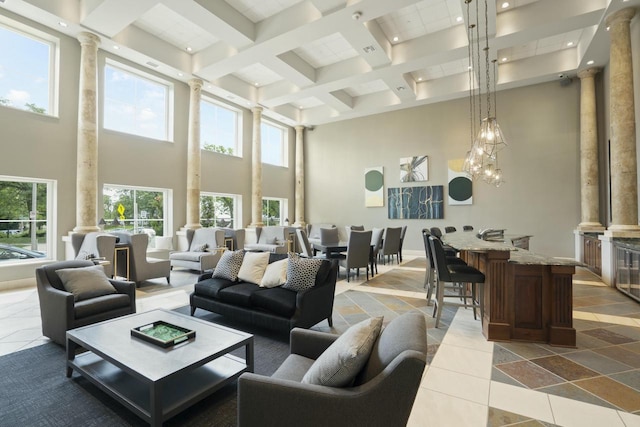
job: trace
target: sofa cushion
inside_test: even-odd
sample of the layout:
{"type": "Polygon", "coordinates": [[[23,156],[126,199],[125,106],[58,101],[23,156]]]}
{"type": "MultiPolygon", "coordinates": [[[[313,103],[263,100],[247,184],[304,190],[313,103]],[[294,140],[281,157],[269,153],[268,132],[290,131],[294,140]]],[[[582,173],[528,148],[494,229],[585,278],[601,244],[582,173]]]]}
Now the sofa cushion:
{"type": "Polygon", "coordinates": [[[235,284],[236,283],[227,279],[219,278],[213,278],[213,277],[199,282],[194,285],[194,292],[196,295],[210,297],[218,299],[218,294],[222,289],[226,288],[235,284]]]}
{"type": "Polygon", "coordinates": [[[321,259],[315,259],[303,258],[295,253],[290,253],[289,256],[287,271],[287,280],[283,287],[283,288],[298,291],[303,291],[312,288],[315,284],[316,276],[323,262],[321,259]]]}
{"type": "Polygon", "coordinates": [[[262,287],[271,288],[283,285],[286,281],[286,275],[288,263],[288,259],[281,259],[283,260],[276,261],[267,265],[262,279],[259,284],[262,287]]]}
{"type": "Polygon", "coordinates": [[[380,333],[383,316],[367,319],[352,326],[339,337],[318,357],[304,377],[301,382],[333,387],[342,387],[351,385],[356,376],[367,362],[374,344],[380,333]]]}
{"type": "Polygon", "coordinates": [[[170,260],[179,260],[195,262],[200,262],[201,257],[207,253],[205,252],[196,252],[190,251],[188,252],[175,252],[170,254],[170,260]]]}
{"type": "Polygon", "coordinates": [[[80,301],[118,292],[109,281],[101,265],[84,267],[60,269],[56,270],[57,275],[59,276],[66,291],[73,293],[75,301],[80,301]]]}
{"type": "Polygon", "coordinates": [[[246,252],[243,258],[242,263],[237,276],[240,281],[256,284],[260,284],[268,264],[269,258],[269,252],[246,252]]]}
{"type": "Polygon", "coordinates": [[[251,297],[253,293],[263,289],[254,284],[248,283],[236,283],[231,286],[221,289],[218,294],[218,298],[222,301],[230,304],[247,307],[251,307],[251,297]]]}
{"type": "Polygon", "coordinates": [[[296,305],[297,292],[279,287],[268,289],[261,288],[263,289],[259,292],[254,292],[251,296],[251,304],[255,307],[260,308],[278,315],[286,317],[290,317],[295,313],[296,305]]]}
{"type": "Polygon", "coordinates": [[[236,251],[225,251],[218,262],[214,271],[213,277],[227,279],[233,281],[237,280],[237,276],[242,264],[242,261],[244,257],[244,250],[238,250],[236,251]]]}

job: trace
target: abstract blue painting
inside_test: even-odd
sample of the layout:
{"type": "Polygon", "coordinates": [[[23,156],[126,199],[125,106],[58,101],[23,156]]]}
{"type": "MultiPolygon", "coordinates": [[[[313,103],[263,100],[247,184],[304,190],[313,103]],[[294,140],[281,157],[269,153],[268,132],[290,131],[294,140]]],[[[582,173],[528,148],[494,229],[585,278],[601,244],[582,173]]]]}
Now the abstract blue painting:
{"type": "Polygon", "coordinates": [[[388,188],[388,215],[389,219],[444,219],[443,185],[438,186],[415,187],[395,188],[388,188]]]}

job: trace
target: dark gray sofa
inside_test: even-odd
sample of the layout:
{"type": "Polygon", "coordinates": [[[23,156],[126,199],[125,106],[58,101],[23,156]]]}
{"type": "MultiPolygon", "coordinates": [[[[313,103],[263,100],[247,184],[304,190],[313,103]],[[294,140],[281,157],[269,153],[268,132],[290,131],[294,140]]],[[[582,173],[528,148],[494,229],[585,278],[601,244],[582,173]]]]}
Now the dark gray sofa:
{"type": "MultiPolygon", "coordinates": [[[[223,315],[231,319],[261,327],[287,332],[295,327],[308,328],[325,319],[332,327],[332,313],[338,267],[337,262],[325,259],[316,276],[315,286],[308,290],[298,292],[280,287],[270,288],[263,288],[251,283],[237,282],[219,278],[212,278],[212,272],[201,275],[190,297],[191,315],[199,308],[223,315]]],[[[269,263],[288,258],[286,254],[270,253],[269,263]]]]}

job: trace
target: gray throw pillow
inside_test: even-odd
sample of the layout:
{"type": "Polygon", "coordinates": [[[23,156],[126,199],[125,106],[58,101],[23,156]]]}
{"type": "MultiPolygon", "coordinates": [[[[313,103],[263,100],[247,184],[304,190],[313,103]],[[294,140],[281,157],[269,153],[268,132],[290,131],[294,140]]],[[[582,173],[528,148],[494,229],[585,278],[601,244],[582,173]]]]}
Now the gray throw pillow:
{"type": "Polygon", "coordinates": [[[238,250],[236,251],[224,251],[216,266],[212,277],[217,278],[221,278],[233,281],[237,280],[239,271],[241,267],[244,256],[244,250],[238,250]]]}
{"type": "Polygon", "coordinates": [[[190,250],[190,252],[205,252],[208,247],[208,244],[204,243],[206,244],[197,245],[193,246],[190,250]]]}
{"type": "Polygon", "coordinates": [[[314,259],[304,258],[295,253],[289,253],[287,272],[287,278],[286,283],[281,287],[296,291],[303,291],[312,288],[315,284],[316,275],[322,264],[322,259],[314,259]]]}
{"type": "Polygon", "coordinates": [[[65,290],[73,294],[75,301],[79,301],[115,293],[117,292],[106,276],[101,265],[94,266],[62,269],[56,270],[56,273],[61,280],[65,290]]]}
{"type": "Polygon", "coordinates": [[[334,387],[343,387],[351,385],[356,376],[362,369],[370,356],[373,346],[381,331],[383,316],[362,321],[352,326],[333,342],[314,362],[302,379],[302,383],[313,384],[334,387]]]}

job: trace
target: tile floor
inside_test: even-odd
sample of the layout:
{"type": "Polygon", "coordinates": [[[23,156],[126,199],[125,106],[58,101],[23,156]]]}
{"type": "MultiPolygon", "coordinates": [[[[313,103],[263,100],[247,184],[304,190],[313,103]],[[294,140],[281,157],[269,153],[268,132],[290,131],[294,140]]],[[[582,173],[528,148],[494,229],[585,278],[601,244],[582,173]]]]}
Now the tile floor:
{"type": "MultiPolygon", "coordinates": [[[[385,315],[385,322],[408,310],[420,310],[426,314],[429,351],[428,362],[409,423],[410,427],[427,426],[640,426],[640,304],[601,283],[598,277],[580,268],[574,278],[574,325],[577,330],[578,346],[574,349],[558,348],[542,344],[520,343],[495,343],[486,341],[481,333],[480,322],[473,319],[472,310],[445,307],[439,329],[435,329],[431,316],[432,306],[427,305],[422,284],[424,276],[425,259],[408,257],[401,265],[380,265],[380,274],[367,282],[362,279],[337,282],[333,329],[324,321],[313,328],[340,332],[362,319],[376,315],[385,315]]],[[[35,288],[0,292],[0,356],[48,342],[41,334],[38,302],[35,288]]],[[[185,271],[172,271],[172,283],[169,288],[163,280],[147,282],[137,290],[138,312],[157,308],[175,308],[188,304],[188,297],[197,276],[185,271]]]]}

